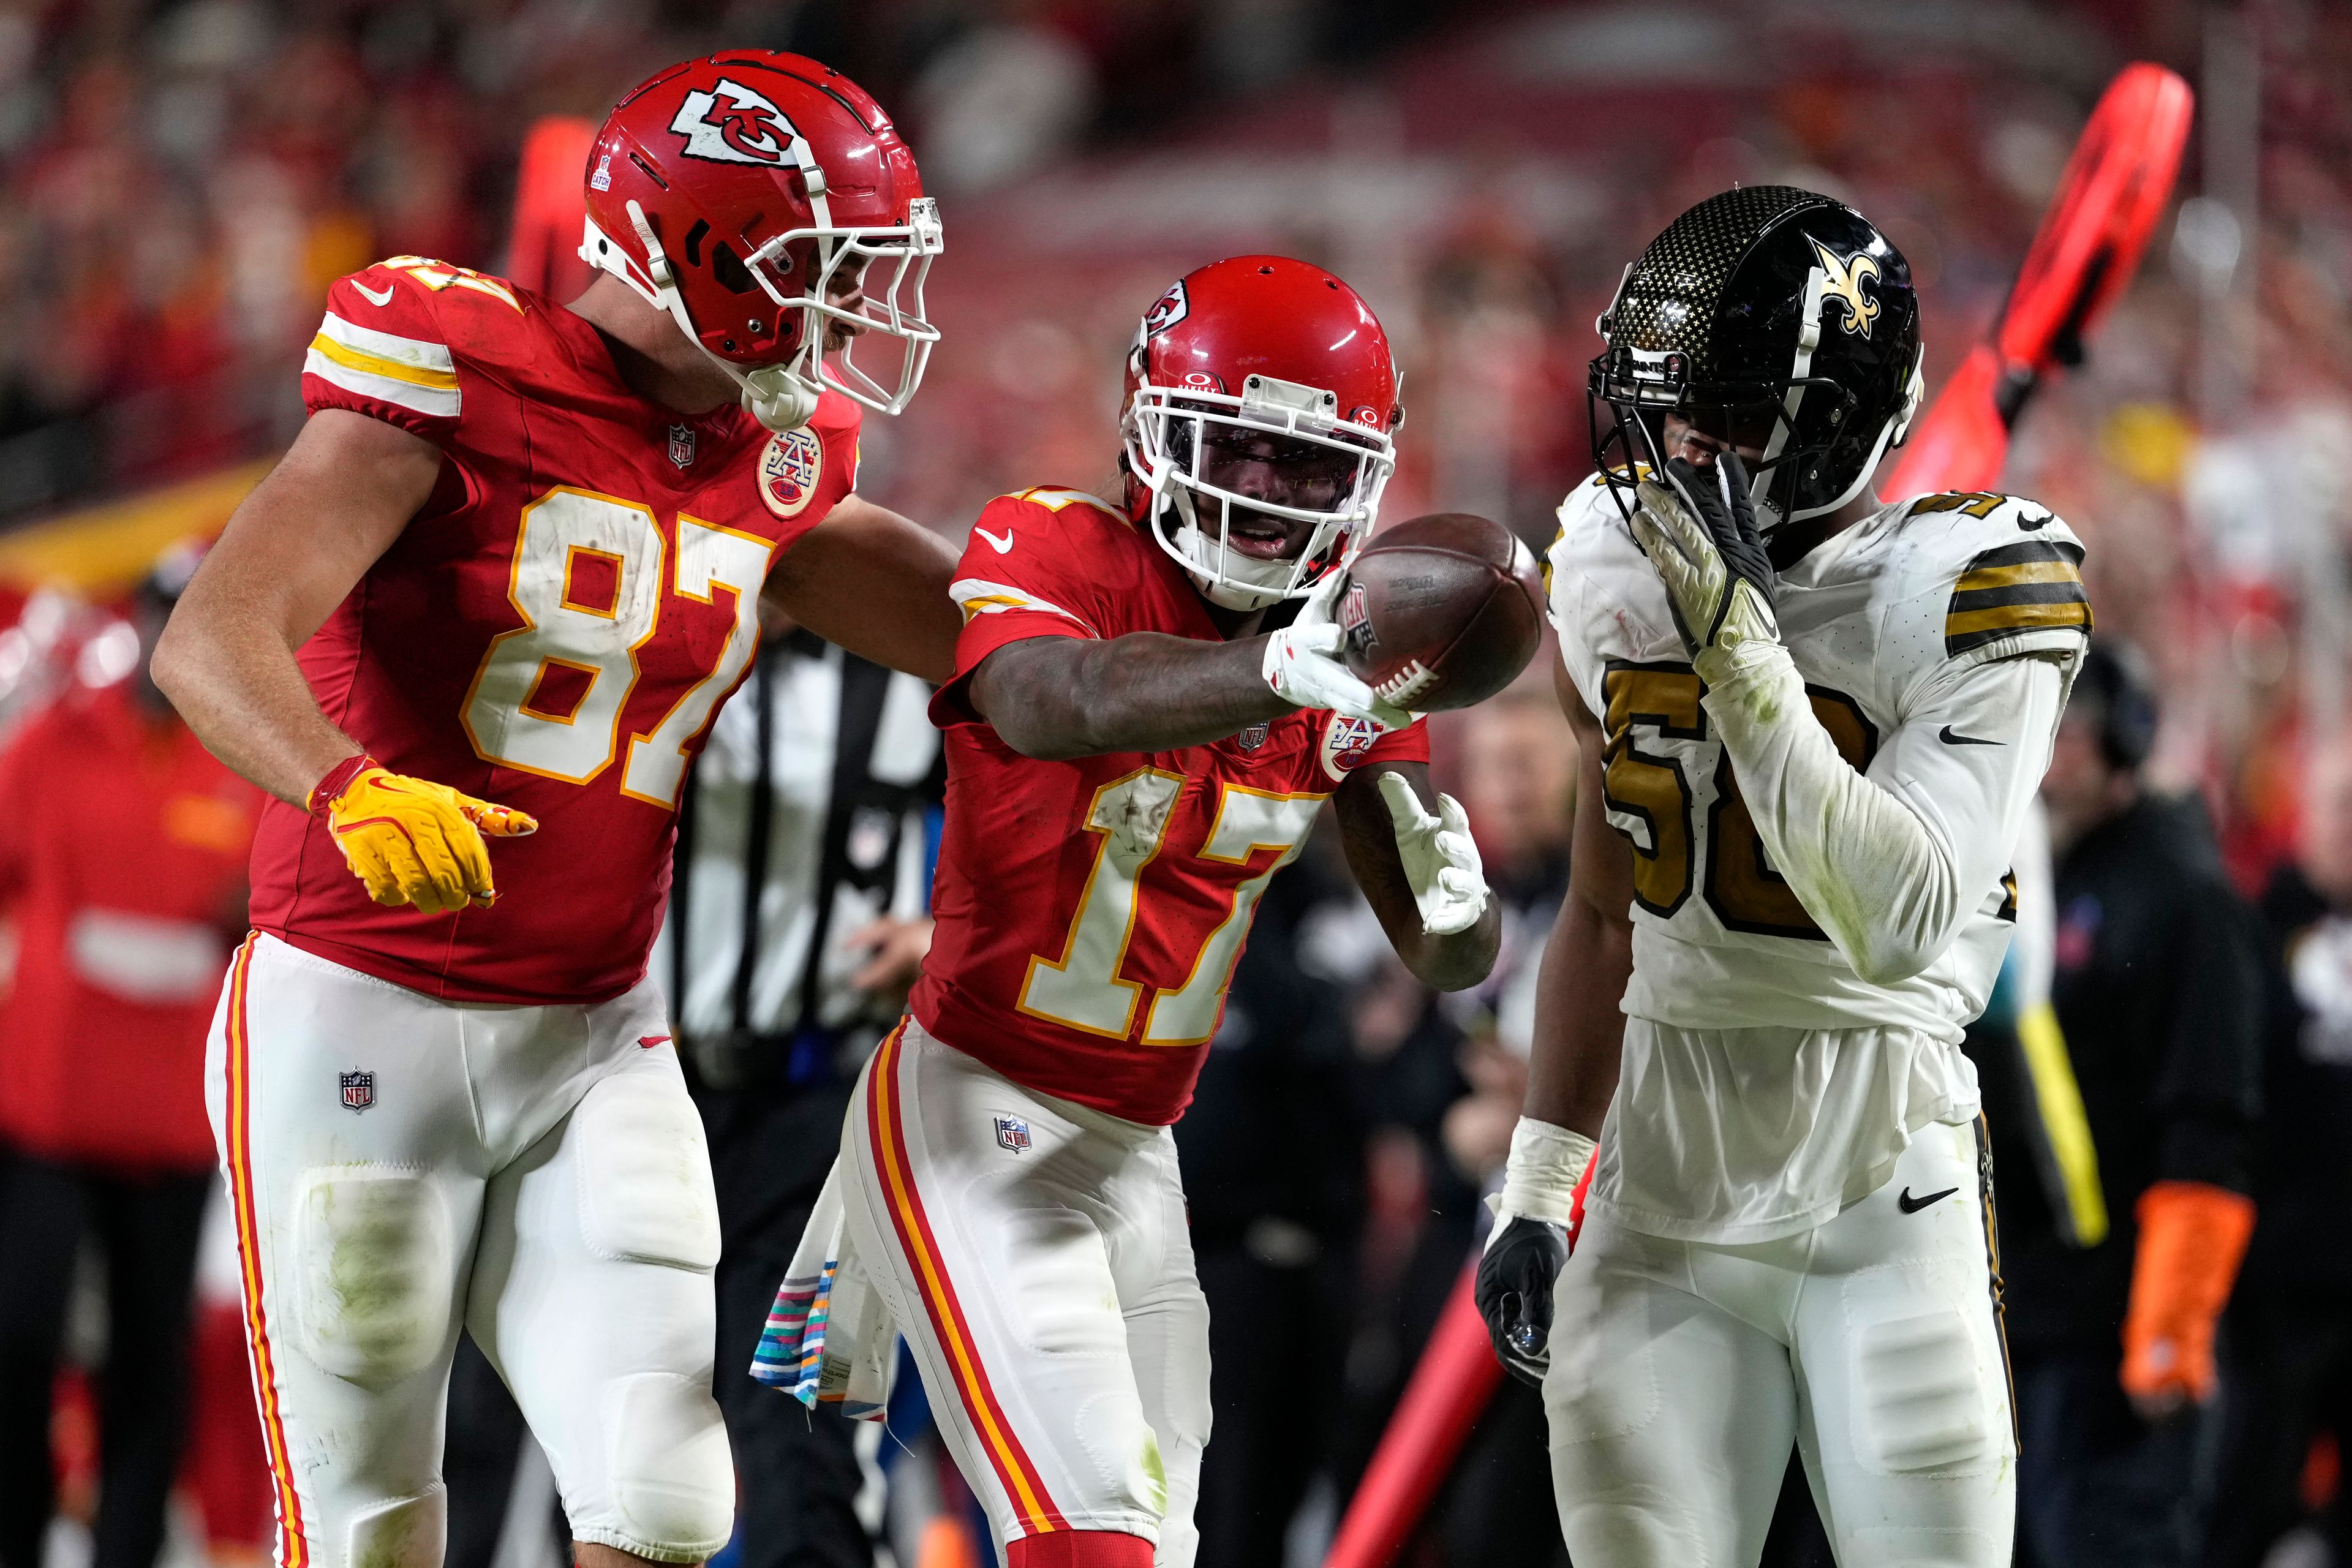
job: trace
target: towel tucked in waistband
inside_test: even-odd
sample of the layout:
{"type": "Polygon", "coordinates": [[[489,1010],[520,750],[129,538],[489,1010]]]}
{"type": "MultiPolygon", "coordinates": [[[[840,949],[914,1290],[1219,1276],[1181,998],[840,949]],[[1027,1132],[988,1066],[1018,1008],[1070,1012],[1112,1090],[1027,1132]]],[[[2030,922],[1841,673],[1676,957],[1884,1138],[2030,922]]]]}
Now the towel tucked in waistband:
{"type": "Polygon", "coordinates": [[[788,1392],[812,1408],[820,1401],[835,1404],[851,1418],[880,1420],[885,1414],[896,1365],[897,1325],[849,1244],[841,1192],[843,1171],[837,1160],[824,1184],[772,1306],[751,1369],[753,1379],[788,1392]]]}

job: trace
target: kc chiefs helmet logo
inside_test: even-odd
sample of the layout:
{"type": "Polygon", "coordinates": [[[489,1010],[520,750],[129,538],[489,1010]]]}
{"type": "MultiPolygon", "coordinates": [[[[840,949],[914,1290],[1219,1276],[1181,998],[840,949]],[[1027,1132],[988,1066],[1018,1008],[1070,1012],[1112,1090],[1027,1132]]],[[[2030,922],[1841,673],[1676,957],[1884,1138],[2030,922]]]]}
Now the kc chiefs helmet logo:
{"type": "Polygon", "coordinates": [[[755,91],[724,77],[709,90],[689,90],[669,129],[686,138],[684,155],[710,161],[766,165],[782,165],[796,132],[775,104],[755,91]]]}
{"type": "Polygon", "coordinates": [[[1184,284],[1180,279],[1151,306],[1143,318],[1143,330],[1147,336],[1157,334],[1184,319],[1189,311],[1189,301],[1184,284]]]}

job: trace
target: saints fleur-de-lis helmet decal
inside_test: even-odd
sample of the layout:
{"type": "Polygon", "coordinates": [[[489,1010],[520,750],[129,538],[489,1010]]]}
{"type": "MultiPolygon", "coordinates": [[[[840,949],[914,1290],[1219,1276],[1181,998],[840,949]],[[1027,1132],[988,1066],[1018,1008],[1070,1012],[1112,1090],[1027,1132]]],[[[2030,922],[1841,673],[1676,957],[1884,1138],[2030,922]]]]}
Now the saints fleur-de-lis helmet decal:
{"type": "Polygon", "coordinates": [[[1878,277],[1878,260],[1865,252],[1841,258],[1819,239],[1808,237],[1824,272],[1822,300],[1842,306],[1843,330],[1867,337],[1882,309],[1879,302],[1864,292],[1863,284],[1878,277]]]}
{"type": "MultiPolygon", "coordinates": [[[[1920,393],[1919,307],[1906,260],[1859,212],[1833,199],[1790,186],[1738,187],[1699,203],[1672,222],[1628,268],[1598,329],[1605,345],[1588,371],[1595,460],[1629,515],[1639,469],[1663,463],[1664,419],[1671,414],[1748,452],[1759,526],[1767,532],[1833,511],[1862,493],[1884,454],[1906,435],[1920,393]]],[[[1776,558],[1792,559],[1820,531],[1800,528],[1773,540],[1776,558]]]]}

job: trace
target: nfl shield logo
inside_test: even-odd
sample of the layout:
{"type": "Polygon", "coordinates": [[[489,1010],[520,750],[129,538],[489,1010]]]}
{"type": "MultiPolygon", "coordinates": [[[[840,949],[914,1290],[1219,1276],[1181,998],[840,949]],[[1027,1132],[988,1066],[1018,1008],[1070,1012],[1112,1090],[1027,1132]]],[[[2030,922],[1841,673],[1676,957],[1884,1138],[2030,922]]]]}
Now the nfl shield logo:
{"type": "Polygon", "coordinates": [[[1262,747],[1269,737],[1271,724],[1267,721],[1260,721],[1245,728],[1239,732],[1236,738],[1239,748],[1245,752],[1253,752],[1262,747]]]}
{"type": "Polygon", "coordinates": [[[682,468],[691,464],[695,456],[695,433],[691,427],[681,424],[671,426],[668,434],[668,455],[674,465],[682,468]]]}
{"type": "Polygon", "coordinates": [[[1005,1150],[1017,1153],[1026,1152],[1032,1148],[1032,1138],[1029,1125],[1020,1118],[1005,1115],[997,1115],[994,1120],[997,1141],[1005,1150]]]}
{"type": "Polygon", "coordinates": [[[343,1106],[356,1112],[362,1111],[373,1105],[375,1076],[372,1071],[354,1070],[340,1074],[341,1100],[343,1106]]]}

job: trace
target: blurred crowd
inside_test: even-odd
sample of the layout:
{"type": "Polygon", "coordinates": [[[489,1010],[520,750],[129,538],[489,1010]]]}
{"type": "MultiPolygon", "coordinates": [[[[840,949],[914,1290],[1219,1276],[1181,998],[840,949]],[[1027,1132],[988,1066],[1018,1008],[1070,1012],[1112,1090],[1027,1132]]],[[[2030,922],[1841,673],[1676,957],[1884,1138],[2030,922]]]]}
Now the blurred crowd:
{"type": "MultiPolygon", "coordinates": [[[[2315,0],[2254,0],[2224,15],[2187,1],[1876,5],[1859,0],[1632,5],[1307,0],[18,0],[0,5],[0,520],[17,521],[278,449],[301,418],[294,374],[330,279],[394,253],[499,269],[517,145],[541,114],[596,116],[651,67],[709,47],[799,47],[855,75],[901,117],[946,218],[930,310],[947,333],[908,414],[867,424],[863,477],[873,498],[959,536],[990,495],[1045,480],[1092,488],[1111,474],[1119,354],[1139,312],[1181,270],[1220,253],[1276,248],[1323,260],[1373,301],[1404,355],[1409,413],[1390,516],[1445,507],[1502,517],[1539,549],[1559,496],[1591,466],[1582,383],[1593,321],[1638,246],[1683,206],[1733,182],[1801,184],[1853,201],[1906,252],[1924,292],[1931,386],[1993,318],[2090,100],[2124,60],[2162,59],[2205,89],[2220,36],[2246,39],[2254,83],[2242,158],[2207,123],[2192,141],[2180,209],[2083,367],[2030,407],[2005,484],[2059,510],[2084,539],[2099,632],[2145,647],[2164,709],[2147,770],[2157,787],[2200,801],[2228,879],[2275,914],[2263,1049],[2293,1058],[2344,977],[2279,934],[2324,929],[2351,900],[2345,762],[2352,412],[2352,11],[2315,0]],[[2252,187],[2223,191],[2218,170],[2236,158],[2252,187]]],[[[1404,978],[1327,845],[1270,887],[1183,1144],[1202,1274],[1217,1310],[1217,1434],[1202,1490],[1203,1561],[1240,1563],[1276,1521],[1314,1538],[1344,1502],[1468,1248],[1519,1103],[1534,962],[1566,881],[1571,740],[1540,679],[1440,729],[1438,781],[1465,800],[1507,917],[1504,956],[1487,986],[1441,1001],[1404,978]]],[[[0,642],[0,714],[16,731],[51,703],[135,678],[137,637],[100,613],[39,596],[0,642]]],[[[1420,1560],[1480,1562],[1494,1495],[1543,1485],[1521,1442],[1475,1444],[1420,1560]]],[[[2296,1452],[2299,1510],[2336,1498],[2333,1438],[2296,1452]]],[[[222,1552],[259,1548],[257,1500],[241,1500],[222,1552]]],[[[67,1380],[60,1452],[76,1453],[81,1384],[67,1380]]],[[[104,1333],[74,1328],[72,1355],[102,1366],[104,1333]]]]}

